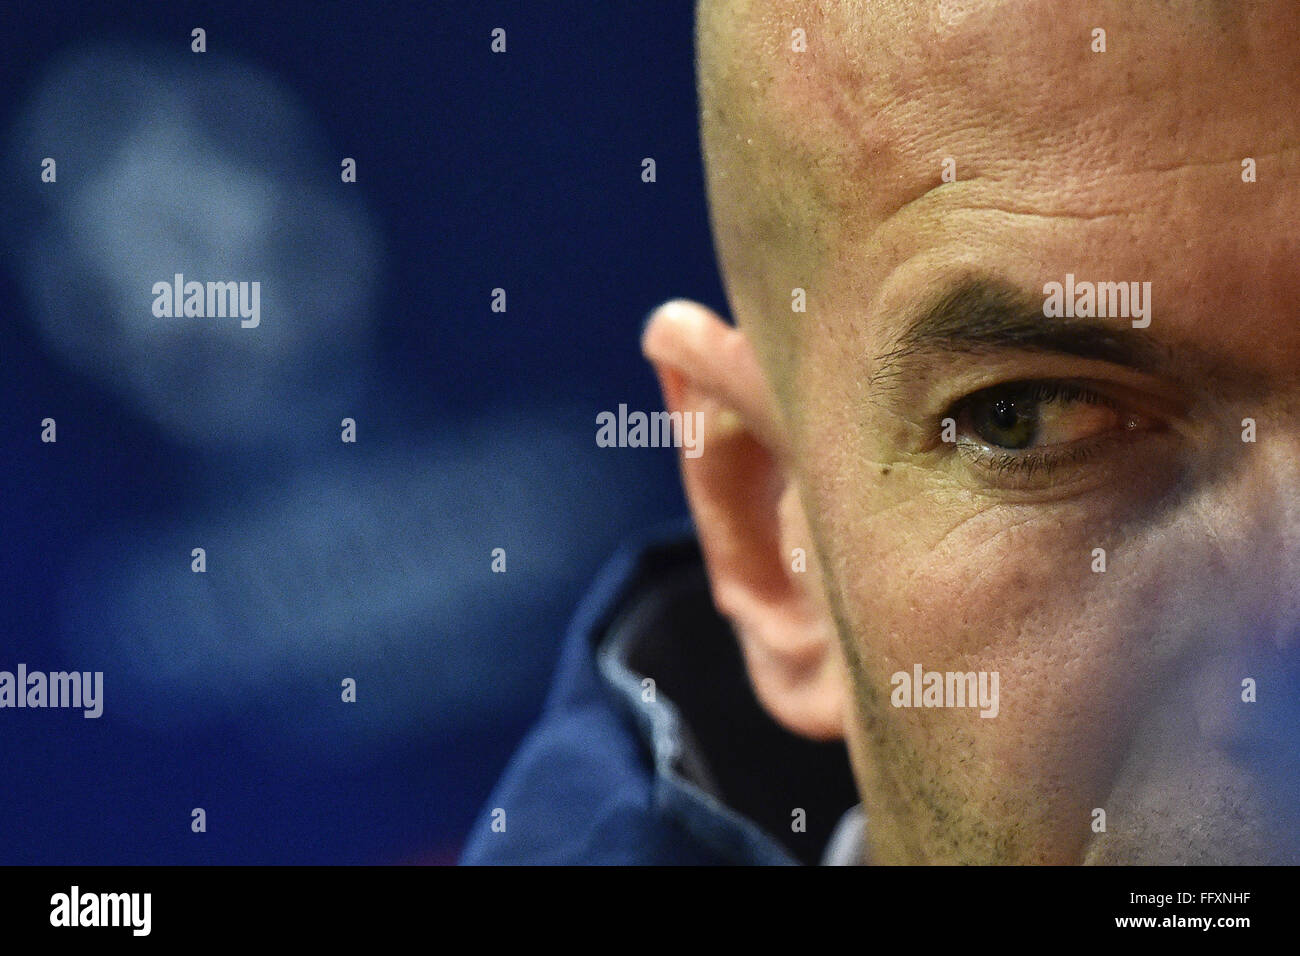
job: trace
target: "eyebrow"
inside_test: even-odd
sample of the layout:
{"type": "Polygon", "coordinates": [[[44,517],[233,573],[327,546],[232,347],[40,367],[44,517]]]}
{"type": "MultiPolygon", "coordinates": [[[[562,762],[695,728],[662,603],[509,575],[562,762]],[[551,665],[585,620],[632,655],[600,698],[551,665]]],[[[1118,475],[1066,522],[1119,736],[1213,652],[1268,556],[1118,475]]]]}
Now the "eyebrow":
{"type": "Polygon", "coordinates": [[[938,362],[952,355],[1001,351],[1029,351],[1105,361],[1146,372],[1166,365],[1168,356],[1146,333],[1089,319],[1045,317],[1041,300],[1002,280],[976,276],[968,277],[937,297],[895,338],[890,348],[877,356],[870,384],[891,387],[909,368],[938,362]]]}

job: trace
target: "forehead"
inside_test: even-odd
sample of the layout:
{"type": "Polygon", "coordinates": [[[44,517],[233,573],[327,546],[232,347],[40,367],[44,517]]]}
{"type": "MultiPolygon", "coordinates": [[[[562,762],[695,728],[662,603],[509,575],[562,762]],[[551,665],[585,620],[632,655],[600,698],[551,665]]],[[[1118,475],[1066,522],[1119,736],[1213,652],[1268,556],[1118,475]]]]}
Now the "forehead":
{"type": "Polygon", "coordinates": [[[757,73],[770,66],[770,80],[753,85],[775,146],[817,181],[836,209],[879,219],[939,184],[942,159],[953,158],[960,177],[1013,178],[1027,186],[1057,187],[1063,180],[1240,158],[1242,148],[1266,155],[1296,144],[1300,73],[1294,67],[1300,44],[1300,6],[1289,0],[1251,5],[1195,0],[1064,4],[1056,0],[933,0],[921,3],[838,2],[800,4],[776,17],[768,10],[735,20],[739,42],[750,47],[747,61],[757,73]],[[807,51],[795,51],[790,35],[797,27],[807,34],[807,51]],[[1095,30],[1105,31],[1105,52],[1095,52],[1095,30]]]}
{"type": "Polygon", "coordinates": [[[1266,375],[1295,374],[1293,352],[1300,347],[1293,292],[1300,279],[1300,110],[1300,70],[1300,5],[1291,0],[1220,4],[1214,0],[1105,0],[1085,5],[1046,0],[935,0],[925,3],[872,0],[773,5],[741,0],[713,8],[700,21],[702,120],[710,178],[710,209],[733,312],[759,334],[768,366],[777,370],[800,418],[816,412],[816,387],[861,374],[908,322],[910,303],[940,291],[966,271],[990,274],[1030,291],[1069,272],[1101,279],[1151,279],[1162,318],[1152,332],[1166,348],[1256,354],[1266,375]],[[817,321],[790,313],[790,289],[807,286],[817,321]],[[1258,161],[1258,183],[1242,184],[1242,158],[1258,161]],[[956,163],[956,183],[942,181],[945,158],[956,163]],[[807,51],[793,50],[793,30],[806,33],[807,51]],[[1094,52],[1094,30],[1105,30],[1105,52],[1094,52]]]}

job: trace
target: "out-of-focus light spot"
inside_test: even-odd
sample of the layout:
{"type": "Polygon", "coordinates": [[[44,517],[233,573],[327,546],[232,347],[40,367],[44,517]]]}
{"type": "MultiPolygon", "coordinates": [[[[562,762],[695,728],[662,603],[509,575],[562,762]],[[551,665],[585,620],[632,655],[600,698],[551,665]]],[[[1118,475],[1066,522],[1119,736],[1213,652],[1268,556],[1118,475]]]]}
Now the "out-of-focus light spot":
{"type": "Polygon", "coordinates": [[[261,69],[209,54],[201,67],[173,55],[122,48],[95,48],[67,55],[48,70],[8,136],[4,198],[14,226],[8,237],[12,260],[40,332],[53,351],[122,396],[176,439],[201,449],[270,443],[285,450],[317,439],[293,421],[332,413],[358,392],[369,366],[381,249],[377,229],[356,195],[338,181],[338,159],[327,154],[305,111],[283,84],[261,69]],[[255,328],[242,328],[237,318],[154,317],[152,286],[180,272],[188,280],[261,282],[261,323],[255,328]],[[40,182],[40,158],[57,159],[57,183],[40,182]]]}

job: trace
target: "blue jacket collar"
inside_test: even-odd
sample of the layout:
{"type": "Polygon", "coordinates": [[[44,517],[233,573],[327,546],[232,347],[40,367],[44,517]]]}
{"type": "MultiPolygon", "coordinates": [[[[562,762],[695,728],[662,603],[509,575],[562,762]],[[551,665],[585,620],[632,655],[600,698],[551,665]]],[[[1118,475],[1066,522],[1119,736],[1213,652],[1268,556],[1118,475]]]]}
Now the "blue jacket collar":
{"type": "MultiPolygon", "coordinates": [[[[655,805],[730,862],[754,864],[795,864],[806,861],[812,847],[804,847],[801,861],[791,848],[807,831],[806,813],[820,813],[818,833],[833,825],[833,833],[820,841],[819,861],[841,865],[861,858],[865,822],[853,794],[846,756],[837,745],[801,744],[769,719],[752,696],[733,634],[713,609],[697,541],[689,524],[676,524],[636,543],[612,564],[619,584],[610,590],[586,635],[602,680],[623,711],[631,717],[648,752],[653,771],[655,805]],[[708,736],[714,751],[705,746],[667,686],[672,682],[656,668],[711,667],[710,679],[744,689],[743,698],[734,693],[729,697],[733,710],[748,708],[754,712],[734,725],[780,742],[771,759],[780,760],[789,752],[806,750],[819,772],[797,805],[783,811],[785,826],[792,828],[789,842],[782,842],[763,826],[728,803],[728,793],[763,783],[759,776],[721,781],[715,771],[728,728],[716,729],[708,736]],[[691,656],[709,641],[725,641],[731,651],[691,656]],[[830,779],[838,787],[837,796],[810,792],[830,779]],[[796,830],[795,812],[803,809],[803,833],[796,830]],[[839,758],[842,774],[826,768],[839,758]]],[[[700,720],[718,709],[696,699],[692,716],[700,720]]]]}

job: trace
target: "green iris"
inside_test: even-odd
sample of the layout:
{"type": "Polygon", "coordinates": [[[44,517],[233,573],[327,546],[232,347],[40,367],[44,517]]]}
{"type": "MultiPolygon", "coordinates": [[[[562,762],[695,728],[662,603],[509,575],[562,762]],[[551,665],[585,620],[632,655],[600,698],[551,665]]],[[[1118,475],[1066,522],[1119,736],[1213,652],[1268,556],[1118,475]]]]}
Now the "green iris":
{"type": "Polygon", "coordinates": [[[1036,397],[1017,391],[993,392],[970,405],[971,428],[980,439],[993,446],[1009,449],[1024,449],[1034,441],[1039,428],[1038,407],[1040,403],[1036,397]]]}

